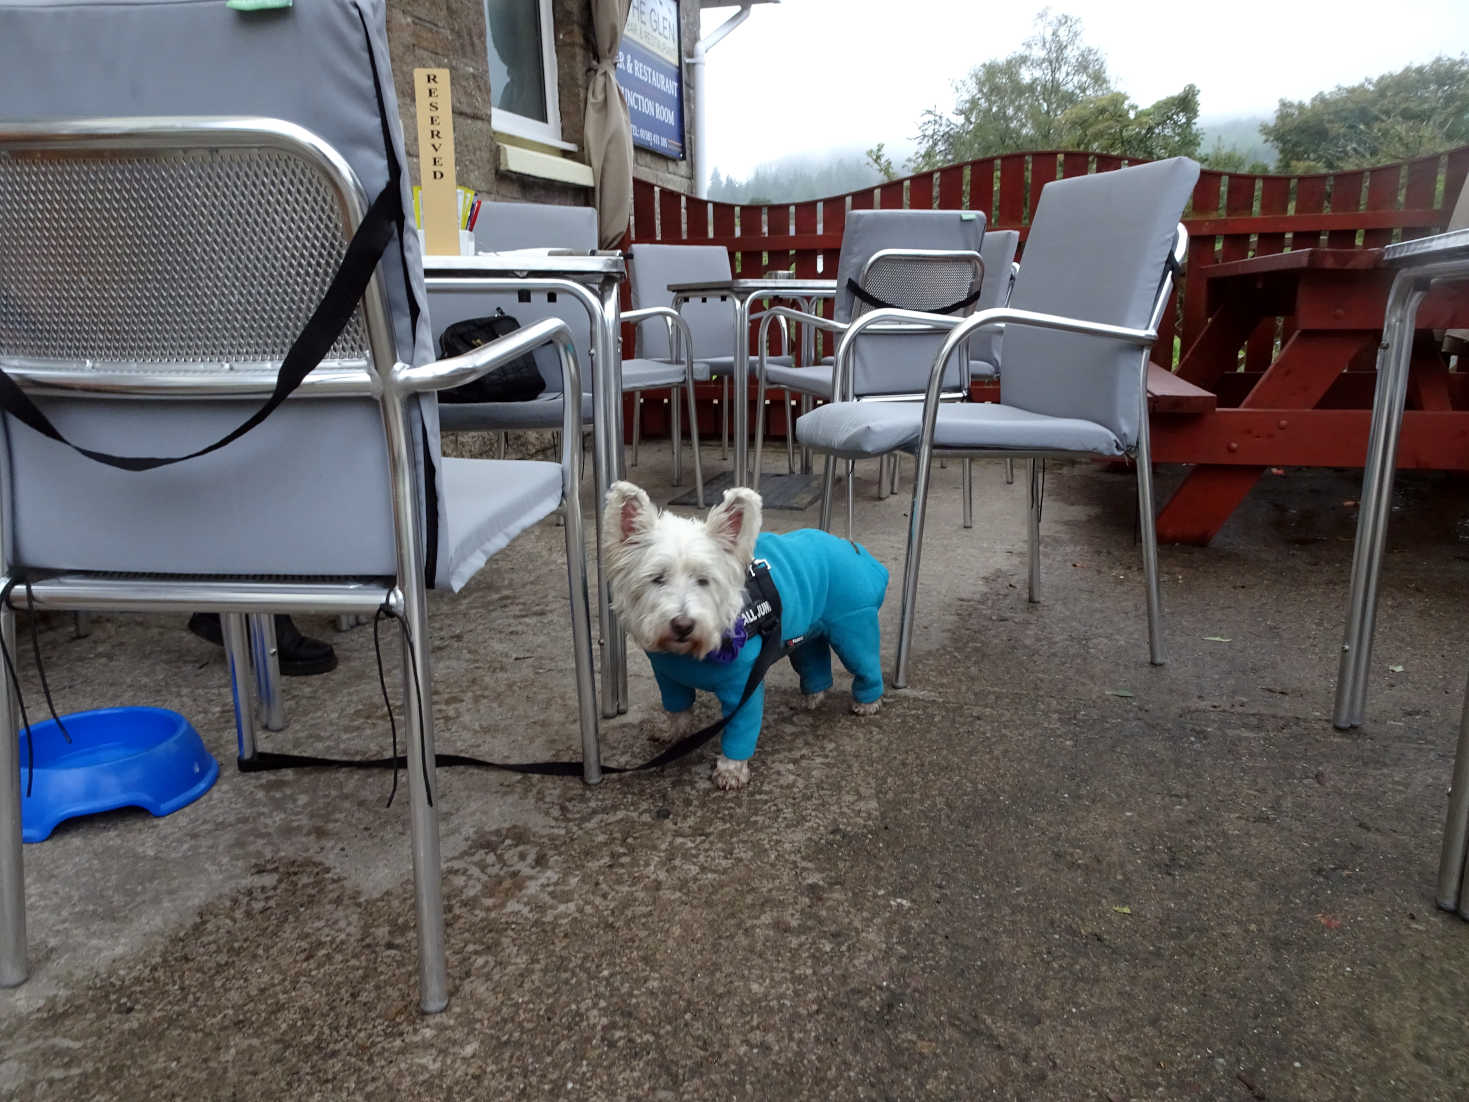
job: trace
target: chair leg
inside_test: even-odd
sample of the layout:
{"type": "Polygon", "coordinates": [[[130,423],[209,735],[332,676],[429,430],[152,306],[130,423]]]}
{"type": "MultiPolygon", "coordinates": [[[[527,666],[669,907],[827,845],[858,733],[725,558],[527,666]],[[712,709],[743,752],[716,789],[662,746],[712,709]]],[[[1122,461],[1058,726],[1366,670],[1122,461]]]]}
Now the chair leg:
{"type": "Polygon", "coordinates": [[[253,613],[248,615],[248,621],[251,661],[254,670],[256,691],[261,713],[261,722],[268,731],[281,731],[287,726],[281,687],[278,646],[274,616],[267,613],[253,613]]]}
{"type": "Polygon", "coordinates": [[[1028,601],[1037,604],[1040,599],[1040,529],[1043,459],[1031,458],[1030,463],[1030,483],[1028,509],[1028,601]]]}
{"type": "Polygon", "coordinates": [[[1007,485],[1013,485],[1015,476],[1014,463],[1013,458],[1008,458],[1004,460],[1005,472],[1005,481],[1007,485]]]}
{"type": "Polygon", "coordinates": [[[681,453],[682,443],[681,406],[678,399],[678,387],[673,387],[670,393],[670,434],[672,445],[672,485],[677,486],[682,485],[682,457],[681,453]]]}
{"type": "Polygon", "coordinates": [[[890,494],[897,494],[899,483],[899,466],[901,453],[894,452],[892,457],[891,478],[889,489],[890,494]]]}
{"type": "Polygon", "coordinates": [[[763,441],[765,426],[765,406],[766,384],[764,376],[760,374],[758,379],[753,458],[753,471],[750,475],[749,485],[755,490],[759,489],[762,461],[763,441]]]}
{"type": "Polygon", "coordinates": [[[796,474],[795,443],[795,419],[792,413],[794,403],[789,392],[786,392],[786,396],[783,402],[783,411],[785,416],[786,442],[788,473],[796,474]]]}
{"type": "Polygon", "coordinates": [[[965,458],[962,462],[962,527],[966,529],[972,529],[973,525],[973,459],[965,458]]]}
{"type": "Polygon", "coordinates": [[[721,376],[721,460],[727,462],[729,455],[730,419],[730,380],[729,375],[721,376]]]}
{"type": "Polygon", "coordinates": [[[590,611],[587,554],[584,542],[580,504],[574,495],[562,507],[572,627],[579,727],[582,741],[583,777],[586,784],[596,784],[602,779],[590,611]]]}
{"type": "Polygon", "coordinates": [[[633,436],[632,440],[630,466],[635,468],[638,464],[638,456],[641,437],[642,394],[640,390],[633,395],[634,410],[633,421],[633,436]]]}
{"type": "MultiPolygon", "coordinates": [[[[801,473],[810,474],[813,470],[812,451],[806,447],[801,447],[801,473]]],[[[800,399],[800,412],[802,416],[812,411],[813,406],[813,398],[807,394],[803,394],[800,399]]]]}
{"type": "Polygon", "coordinates": [[[932,459],[932,449],[921,449],[917,457],[904,574],[897,653],[893,683],[895,688],[905,688],[908,683],[919,571],[932,459]]]}
{"type": "MultiPolygon", "coordinates": [[[[704,490],[695,386],[693,378],[690,374],[685,380],[685,393],[688,409],[690,442],[692,448],[696,489],[696,498],[699,508],[705,508],[704,490]]],[[[676,390],[673,396],[673,404],[677,406],[677,395],[676,390]]]]}
{"type": "Polygon", "coordinates": [[[496,449],[496,458],[500,460],[504,460],[506,456],[508,443],[508,432],[504,431],[497,432],[496,449]]]}
{"type": "MultiPolygon", "coordinates": [[[[16,986],[24,982],[29,975],[22,848],[21,759],[15,694],[7,672],[0,670],[0,780],[0,988],[16,986]]],[[[7,600],[0,608],[0,637],[13,660],[15,654],[15,615],[7,600]]]]}
{"type": "Polygon", "coordinates": [[[835,469],[835,457],[828,453],[825,458],[822,495],[819,522],[820,529],[830,532],[832,512],[835,469]]]}
{"type": "Polygon", "coordinates": [[[855,501],[854,483],[855,479],[855,460],[847,460],[846,465],[846,503],[847,507],[846,516],[846,538],[850,541],[853,537],[855,501]]]}
{"type": "Polygon", "coordinates": [[[1469,849],[1469,689],[1466,689],[1460,724],[1445,831],[1442,844],[1436,900],[1439,908],[1452,912],[1462,909],[1461,901],[1463,889],[1466,853],[1469,849]]]}
{"type": "Polygon", "coordinates": [[[409,637],[403,640],[403,695],[406,737],[405,744],[410,816],[410,834],[415,892],[416,922],[419,956],[420,1005],[425,1014],[441,1011],[448,1004],[448,993],[442,894],[442,869],[438,817],[433,793],[437,792],[432,707],[431,672],[421,575],[405,587],[403,616],[409,637]]]}
{"type": "Polygon", "coordinates": [[[884,500],[888,495],[889,478],[888,473],[888,465],[890,460],[895,461],[895,457],[891,454],[883,454],[878,457],[879,463],[877,482],[877,497],[879,501],[884,500]]]}
{"type": "Polygon", "coordinates": [[[87,611],[78,611],[73,614],[73,632],[74,638],[84,638],[90,635],[92,630],[91,613],[87,611]]]}
{"type": "Polygon", "coordinates": [[[254,759],[256,752],[256,732],[255,687],[250,658],[250,645],[246,617],[244,613],[223,613],[221,617],[222,636],[233,699],[237,738],[237,758],[242,761],[254,759]]]}
{"type": "Polygon", "coordinates": [[[1152,665],[1164,665],[1166,660],[1162,620],[1158,558],[1151,464],[1146,447],[1140,449],[1137,465],[1137,479],[1141,536],[1147,594],[1147,613],[1150,655],[1152,665]]]}

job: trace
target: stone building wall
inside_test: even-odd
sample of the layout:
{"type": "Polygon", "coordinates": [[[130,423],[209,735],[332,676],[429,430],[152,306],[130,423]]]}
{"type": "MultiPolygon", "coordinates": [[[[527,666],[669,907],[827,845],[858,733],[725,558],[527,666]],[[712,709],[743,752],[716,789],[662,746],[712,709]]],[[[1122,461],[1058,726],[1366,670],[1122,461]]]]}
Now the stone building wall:
{"type": "MultiPolygon", "coordinates": [[[[406,146],[412,165],[413,182],[419,183],[413,69],[423,67],[448,68],[451,72],[457,176],[459,184],[500,200],[592,205],[592,188],[498,170],[497,137],[492,133],[485,11],[482,0],[389,0],[387,17],[390,48],[406,146]]],[[[589,0],[553,0],[562,140],[578,147],[569,157],[585,164],[583,133],[584,104],[593,55],[589,0]]],[[[675,160],[635,147],[634,175],[675,189],[693,191],[692,159],[675,160]]],[[[680,0],[684,56],[690,55],[700,27],[696,0],[680,0]]],[[[692,65],[683,65],[686,151],[691,151],[693,120],[692,65]]]]}

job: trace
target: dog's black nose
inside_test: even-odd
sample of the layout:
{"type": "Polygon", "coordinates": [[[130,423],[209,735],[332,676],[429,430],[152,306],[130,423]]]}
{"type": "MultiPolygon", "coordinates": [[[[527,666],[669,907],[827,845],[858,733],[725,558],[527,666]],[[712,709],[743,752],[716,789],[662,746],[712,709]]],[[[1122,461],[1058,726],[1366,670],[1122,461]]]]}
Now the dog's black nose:
{"type": "Polygon", "coordinates": [[[695,624],[691,618],[679,616],[672,619],[670,625],[678,641],[686,641],[693,632],[695,624]]]}

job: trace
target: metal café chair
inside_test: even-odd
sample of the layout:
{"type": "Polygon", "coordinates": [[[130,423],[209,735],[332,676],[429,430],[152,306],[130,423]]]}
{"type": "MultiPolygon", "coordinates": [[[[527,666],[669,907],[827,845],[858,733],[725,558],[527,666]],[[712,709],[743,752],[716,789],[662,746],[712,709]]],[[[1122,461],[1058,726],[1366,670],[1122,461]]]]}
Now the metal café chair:
{"type": "MultiPolygon", "coordinates": [[[[623,319],[638,322],[636,356],[654,358],[664,351],[650,334],[648,322],[658,318],[643,312],[653,307],[668,307],[674,300],[669,284],[728,281],[732,275],[729,253],[723,246],[636,243],[628,249],[631,294],[634,310],[623,319]]],[[[730,424],[730,381],[734,373],[736,316],[735,302],[728,296],[698,297],[685,300],[674,308],[687,327],[692,349],[695,382],[708,382],[717,377],[721,382],[721,456],[727,459],[730,424]]],[[[663,337],[667,340],[666,359],[676,362],[687,353],[678,328],[665,320],[663,337]]],[[[780,331],[784,353],[771,359],[788,366],[796,361],[789,353],[789,333],[783,324],[780,331]]],[[[633,455],[635,461],[641,427],[635,419],[633,455]]],[[[755,313],[752,321],[764,316],[755,313]]]]}
{"type": "MultiPolygon", "coordinates": [[[[1053,456],[1131,456],[1136,464],[1151,662],[1162,665],[1164,658],[1146,402],[1148,354],[1186,251],[1187,235],[1179,221],[1198,177],[1199,165],[1186,157],[1050,182],[1042,189],[1009,307],[982,311],[964,319],[943,319],[950,331],[931,364],[924,403],[861,403],[843,400],[813,411],[797,423],[800,442],[835,458],[864,457],[902,448],[918,454],[909,528],[894,686],[905,687],[908,679],[921,549],[931,467],[935,456],[1030,459],[1029,600],[1039,598],[1039,541],[1044,459],[1053,456]],[[972,336],[1004,325],[1000,403],[941,402],[947,362],[972,336]]],[[[884,308],[854,321],[843,341],[855,342],[867,326],[908,319],[934,323],[937,316],[884,308]]]]}
{"type": "MultiPolygon", "coordinates": [[[[773,385],[831,402],[840,395],[850,401],[912,399],[922,394],[925,378],[923,368],[942,341],[942,333],[911,321],[877,328],[861,342],[844,344],[851,323],[875,307],[850,289],[853,281],[875,300],[920,309],[951,309],[953,318],[971,313],[982,289],[985,270],[981,255],[986,219],[981,212],[920,210],[851,211],[847,219],[837,269],[837,293],[832,320],[786,307],[773,307],[761,330],[776,318],[838,335],[842,343],[832,364],[785,368],[762,357],[757,370],[757,418],[753,486],[758,489],[763,445],[765,388],[773,385]],[[853,362],[845,391],[837,386],[838,361],[845,353],[853,362]]],[[[969,375],[963,350],[955,358],[945,378],[945,397],[956,398],[967,389],[969,375]]],[[[829,463],[824,484],[822,526],[829,526],[833,470],[829,463]]],[[[851,532],[853,483],[850,461],[847,466],[848,536],[851,532]]],[[[793,450],[795,433],[787,433],[787,450],[793,450]]]]}
{"type": "MultiPolygon", "coordinates": [[[[0,368],[63,437],[129,469],[103,464],[7,414],[0,449],[0,575],[19,584],[0,607],[0,637],[13,652],[15,608],[220,612],[237,657],[245,653],[245,615],[259,611],[389,614],[404,627],[402,680],[421,1008],[437,1012],[448,1002],[435,782],[431,660],[424,605],[427,587],[458,589],[519,532],[559,509],[564,517],[577,715],[587,782],[600,779],[585,556],[577,491],[581,460],[575,410],[566,416],[560,463],[443,459],[432,391],[462,383],[549,340],[556,345],[567,391],[580,391],[580,369],[566,326],[550,319],[449,361],[432,360],[416,234],[403,232],[410,203],[381,0],[315,0],[255,21],[222,6],[143,1],[126,4],[0,3],[0,70],[21,77],[1,111],[53,116],[43,123],[0,122],[0,368]],[[57,41],[90,57],[188,40],[170,67],[100,66],[53,75],[57,41]],[[272,411],[285,363],[312,369],[272,411]],[[168,117],[182,87],[205,117],[168,117]],[[86,119],[99,106],[136,112],[137,118],[86,119]],[[254,425],[225,446],[207,449],[243,423],[254,425]],[[153,467],[139,452],[187,459],[153,467]]],[[[21,840],[21,792],[13,692],[2,691],[0,704],[0,986],[24,982],[28,969],[21,840]]],[[[250,675],[237,663],[231,668],[240,759],[256,754],[250,675]]]]}

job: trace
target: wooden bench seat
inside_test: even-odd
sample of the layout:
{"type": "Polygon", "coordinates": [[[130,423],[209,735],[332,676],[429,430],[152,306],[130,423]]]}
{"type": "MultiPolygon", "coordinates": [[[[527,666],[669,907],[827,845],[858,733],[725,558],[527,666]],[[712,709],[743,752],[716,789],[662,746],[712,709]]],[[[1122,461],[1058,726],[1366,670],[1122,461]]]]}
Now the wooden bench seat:
{"type": "Polygon", "coordinates": [[[1151,413],[1196,414],[1212,412],[1216,407],[1216,396],[1211,392],[1191,383],[1156,363],[1150,362],[1147,380],[1148,406],[1151,413]]]}

